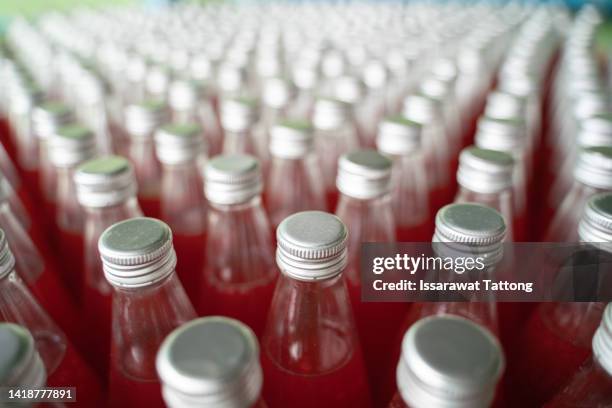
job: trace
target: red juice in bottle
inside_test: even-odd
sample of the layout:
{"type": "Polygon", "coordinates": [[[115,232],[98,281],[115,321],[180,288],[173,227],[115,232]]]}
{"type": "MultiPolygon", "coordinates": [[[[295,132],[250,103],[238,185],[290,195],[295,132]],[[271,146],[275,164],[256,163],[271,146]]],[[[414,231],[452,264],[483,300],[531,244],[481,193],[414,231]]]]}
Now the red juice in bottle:
{"type": "Polygon", "coordinates": [[[161,217],[172,229],[174,246],[177,253],[177,273],[191,300],[195,303],[198,299],[200,288],[200,277],[204,262],[206,219],[206,201],[204,195],[204,189],[201,171],[202,164],[206,158],[206,146],[201,127],[194,123],[176,123],[160,126],[155,135],[157,159],[162,163],[162,174],[160,198],[161,206],[161,217]]]}
{"type": "Polygon", "coordinates": [[[422,150],[422,126],[401,116],[394,116],[388,118],[380,124],[377,139],[377,147],[379,151],[389,156],[393,161],[391,185],[391,197],[396,228],[396,237],[399,242],[429,242],[433,233],[433,226],[430,217],[429,198],[425,160],[422,150]]]}
{"type": "Polygon", "coordinates": [[[75,171],[74,178],[77,199],[84,211],[84,259],[83,268],[84,272],[83,285],[80,289],[80,296],[83,301],[83,312],[86,322],[87,354],[92,364],[104,379],[108,381],[108,367],[110,351],[111,323],[111,302],[112,288],[105,278],[98,250],[98,240],[104,230],[119,221],[142,216],[142,212],[136,199],[136,182],[132,166],[128,160],[119,156],[102,156],[82,163],[75,171]]]}
{"type": "Polygon", "coordinates": [[[156,366],[162,385],[162,395],[168,407],[179,406],[187,408],[221,405],[260,408],[268,407],[260,396],[263,380],[258,341],[254,333],[249,327],[237,320],[219,316],[213,316],[193,320],[177,328],[164,341],[157,352],[156,366]],[[191,370],[193,366],[207,367],[207,370],[191,370]]]}
{"type": "Polygon", "coordinates": [[[161,213],[160,202],[160,195],[162,172],[161,165],[155,153],[154,133],[167,119],[166,107],[161,101],[149,100],[141,103],[129,105],[125,112],[125,127],[129,138],[126,155],[133,165],[138,185],[138,200],[144,214],[150,217],[159,218],[161,213]]]}
{"type": "Polygon", "coordinates": [[[155,356],[162,341],[173,329],[197,316],[175,272],[176,256],[172,244],[172,235],[169,227],[161,221],[150,218],[132,218],[110,226],[100,237],[99,248],[106,278],[113,287],[113,299],[111,353],[109,384],[109,402],[111,406],[145,406],[162,407],[161,391],[155,367],[155,356]]]}
{"type": "Polygon", "coordinates": [[[272,158],[265,188],[264,201],[274,228],[285,218],[293,213],[305,210],[323,210],[327,208],[325,196],[325,187],[323,182],[318,159],[314,150],[313,130],[307,121],[289,120],[282,120],[272,128],[270,139],[270,150],[272,158]]]}
{"type": "Polygon", "coordinates": [[[285,219],[277,229],[277,263],[282,273],[278,281],[271,306],[265,333],[262,338],[262,362],[264,373],[264,398],[270,407],[310,407],[315,405],[325,407],[371,407],[365,369],[342,271],[346,264],[346,248],[347,230],[339,218],[324,212],[310,211],[295,214],[285,219]]]}
{"type": "Polygon", "coordinates": [[[594,336],[592,343],[593,357],[578,370],[562,391],[543,406],[549,408],[592,407],[604,407],[612,405],[612,362],[609,351],[612,344],[612,308],[609,303],[602,318],[601,323],[594,336]]]}
{"type": "Polygon", "coordinates": [[[205,266],[202,277],[202,290],[199,299],[199,311],[204,314],[216,314],[229,316],[245,322],[260,336],[263,332],[267,313],[278,272],[274,264],[273,239],[267,216],[261,202],[261,170],[258,162],[254,157],[239,155],[221,155],[211,160],[206,167],[205,176],[206,196],[209,202],[205,266]]]}
{"type": "Polygon", "coordinates": [[[457,316],[443,315],[423,318],[414,324],[405,334],[402,341],[402,353],[397,366],[397,385],[398,391],[388,408],[428,407],[451,406],[457,403],[475,407],[495,406],[496,388],[504,370],[504,357],[501,345],[494,335],[484,327],[470,320],[457,316]]]}

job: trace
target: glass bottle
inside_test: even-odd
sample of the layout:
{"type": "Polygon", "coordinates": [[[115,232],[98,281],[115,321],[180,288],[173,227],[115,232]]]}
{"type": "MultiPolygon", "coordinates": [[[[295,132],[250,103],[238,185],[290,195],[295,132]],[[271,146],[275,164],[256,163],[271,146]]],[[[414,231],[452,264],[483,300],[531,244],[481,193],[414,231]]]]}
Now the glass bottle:
{"type": "Polygon", "coordinates": [[[576,242],[578,237],[578,225],[588,199],[599,192],[612,191],[612,147],[604,146],[582,148],[578,154],[574,169],[574,181],[572,186],[558,208],[548,227],[544,240],[548,242],[576,242]]]}
{"type": "Polygon", "coordinates": [[[37,351],[34,339],[27,329],[19,325],[11,323],[0,323],[0,360],[6,363],[0,376],[0,386],[13,388],[20,387],[37,389],[46,386],[47,380],[47,373],[39,352],[37,351]]]}
{"type": "Polygon", "coordinates": [[[166,120],[167,116],[165,108],[162,102],[150,100],[139,104],[134,104],[127,107],[125,113],[125,125],[129,138],[126,157],[131,161],[134,167],[138,188],[138,200],[145,215],[158,218],[160,214],[160,195],[162,170],[161,165],[156,156],[155,152],[154,133],[166,120]]]}
{"type": "Polygon", "coordinates": [[[592,358],[579,369],[561,392],[544,405],[545,408],[595,407],[604,407],[612,404],[612,359],[610,353],[612,346],[612,305],[608,304],[603,315],[600,325],[595,333],[592,343],[592,358]]]}
{"type": "MultiPolygon", "coordinates": [[[[87,365],[63,332],[59,329],[46,312],[34,298],[15,271],[15,259],[8,246],[4,232],[0,230],[0,321],[18,324],[30,331],[48,375],[47,385],[51,387],[76,387],[79,393],[79,402],[86,406],[99,407],[103,406],[103,397],[99,380],[87,365]]],[[[79,320],[70,322],[74,324],[79,320]]]]}
{"type": "Polygon", "coordinates": [[[519,118],[507,119],[499,119],[482,116],[477,123],[477,129],[475,137],[475,145],[479,148],[504,152],[511,155],[514,159],[513,182],[513,202],[514,216],[516,221],[512,227],[515,240],[525,239],[528,233],[527,226],[530,221],[527,217],[533,214],[528,213],[529,205],[527,201],[531,166],[529,162],[528,142],[526,138],[525,121],[519,118]]]}
{"type": "Polygon", "coordinates": [[[112,154],[114,138],[111,129],[109,117],[107,96],[104,84],[100,78],[91,73],[81,73],[76,91],[76,99],[78,104],[76,111],[79,121],[92,130],[95,134],[98,152],[102,154],[112,154]]]}
{"type": "Polygon", "coordinates": [[[392,188],[391,198],[396,226],[396,234],[398,241],[407,242],[429,241],[433,232],[430,219],[429,200],[425,162],[422,146],[422,125],[406,119],[399,115],[390,117],[383,121],[379,127],[376,143],[379,151],[389,156],[393,160],[392,178],[391,182],[392,188]]]}
{"type": "Polygon", "coordinates": [[[409,120],[416,122],[422,126],[422,135],[429,189],[431,210],[435,211],[451,199],[450,168],[448,140],[445,132],[441,102],[421,94],[414,94],[406,97],[403,105],[402,116],[409,120]]]}
{"type": "Polygon", "coordinates": [[[75,298],[79,299],[83,275],[83,236],[84,216],[83,211],[77,200],[73,175],[76,167],[81,163],[95,156],[97,148],[94,133],[78,124],[72,124],[61,127],[47,142],[47,151],[50,163],[54,166],[56,177],[56,225],[58,229],[58,240],[60,254],[65,260],[60,271],[68,287],[72,292],[75,298]]]}
{"type": "Polygon", "coordinates": [[[221,127],[210,98],[210,86],[201,81],[195,80],[190,81],[181,79],[175,79],[170,86],[168,99],[171,110],[171,119],[172,123],[198,123],[203,129],[204,136],[207,142],[209,153],[211,157],[220,153],[222,149],[223,135],[221,127]]]}
{"type": "Polygon", "coordinates": [[[109,402],[112,407],[133,407],[138,406],[163,407],[159,382],[155,367],[155,358],[159,347],[166,336],[178,326],[197,317],[175,272],[176,257],[172,244],[171,229],[161,221],[150,218],[133,218],[115,224],[107,229],[100,237],[99,248],[106,278],[113,287],[112,335],[110,369],[109,402]]]}
{"type": "Polygon", "coordinates": [[[456,204],[469,202],[478,203],[495,209],[503,216],[507,227],[506,237],[507,241],[517,240],[521,237],[513,237],[513,227],[517,221],[514,216],[513,185],[513,176],[514,161],[511,155],[503,152],[472,147],[464,148],[460,155],[457,179],[460,189],[455,199],[456,204]]]}
{"type": "Polygon", "coordinates": [[[262,370],[259,359],[259,346],[256,335],[249,327],[237,320],[219,316],[213,316],[194,320],[175,329],[163,342],[158,352],[156,363],[157,371],[162,383],[162,394],[168,408],[196,408],[204,406],[228,406],[258,408],[267,408],[260,395],[263,383],[262,370]],[[192,367],[202,367],[194,371],[192,367]]]}
{"type": "Polygon", "coordinates": [[[174,246],[177,253],[177,273],[190,298],[195,302],[199,293],[199,278],[203,267],[206,224],[206,206],[203,183],[202,172],[207,150],[201,127],[194,123],[184,123],[182,124],[169,124],[161,127],[155,134],[156,150],[157,157],[162,165],[161,194],[161,218],[172,228],[174,246]]]}
{"type": "Polygon", "coordinates": [[[315,102],[313,117],[313,125],[315,129],[315,146],[323,174],[325,184],[327,203],[327,208],[331,210],[335,210],[338,199],[338,193],[335,186],[338,162],[340,156],[358,147],[359,143],[357,131],[351,120],[350,113],[348,105],[335,99],[321,98],[315,102]]]}
{"type": "Polygon", "coordinates": [[[355,119],[359,125],[361,136],[362,144],[370,148],[375,146],[376,137],[379,124],[385,116],[386,112],[386,104],[388,91],[389,73],[382,61],[376,59],[372,59],[364,64],[361,74],[364,83],[366,87],[365,95],[359,103],[358,114],[355,119]]]}
{"type": "Polygon", "coordinates": [[[245,322],[260,336],[263,331],[267,312],[278,274],[274,264],[273,236],[267,216],[261,201],[262,181],[261,171],[258,161],[251,156],[241,155],[221,155],[209,161],[205,171],[205,194],[209,203],[205,263],[199,307],[201,313],[207,315],[215,314],[229,316],[245,322]]]}
{"type": "Polygon", "coordinates": [[[496,388],[504,370],[504,357],[501,345],[492,333],[484,327],[462,317],[446,315],[426,317],[415,323],[406,333],[402,342],[402,354],[397,366],[397,384],[398,392],[388,408],[418,408],[422,407],[435,408],[454,406],[486,407],[491,406],[496,398],[496,388]]]}
{"type": "Polygon", "coordinates": [[[119,156],[102,156],[82,163],[76,170],[73,177],[76,190],[76,197],[84,213],[83,229],[84,245],[83,281],[80,290],[80,297],[83,301],[83,312],[87,326],[84,331],[93,367],[107,379],[110,349],[111,327],[111,312],[112,288],[104,277],[103,267],[98,250],[98,241],[101,235],[108,227],[123,220],[143,216],[136,197],[137,186],[132,166],[128,160],[119,156]]]}
{"type": "Polygon", "coordinates": [[[392,163],[390,159],[373,150],[358,150],[341,156],[338,163],[337,187],[340,192],[340,199],[335,213],[344,223],[349,231],[347,265],[343,274],[346,282],[358,329],[370,381],[374,386],[374,397],[378,400],[377,389],[378,381],[385,369],[384,363],[390,343],[387,343],[398,329],[402,318],[407,309],[405,303],[389,303],[361,302],[362,288],[360,270],[361,242],[394,242],[396,232],[391,199],[391,173],[392,163]],[[385,315],[385,319],[376,318],[385,315]],[[389,336],[380,336],[384,332],[389,336]]]}
{"type": "MultiPolygon", "coordinates": [[[[514,389],[518,398],[525,403],[541,404],[551,399],[571,377],[590,354],[593,336],[601,319],[604,307],[604,303],[585,302],[577,303],[565,302],[541,303],[530,318],[520,334],[519,341],[523,345],[516,355],[510,368],[515,379],[514,389]]],[[[600,250],[599,254],[607,257],[611,251],[608,244],[612,241],[612,193],[596,194],[587,202],[580,222],[577,228],[580,241],[587,243],[604,243],[597,246],[600,250]]]]}
{"type": "Polygon", "coordinates": [[[314,140],[312,127],[307,121],[297,120],[282,120],[272,128],[270,142],[270,152],[272,157],[270,169],[265,187],[265,201],[273,228],[277,227],[284,218],[296,212],[307,210],[326,210],[325,191],[317,156],[314,150],[314,140]]]}
{"type": "Polygon", "coordinates": [[[346,287],[342,274],[347,261],[346,243],[348,231],[339,218],[325,212],[309,211],[295,214],[285,219],[277,229],[277,263],[282,273],[277,284],[268,318],[268,323],[262,339],[262,364],[264,372],[264,398],[270,406],[303,408],[317,406],[324,408],[341,407],[370,407],[367,378],[346,287]]]}

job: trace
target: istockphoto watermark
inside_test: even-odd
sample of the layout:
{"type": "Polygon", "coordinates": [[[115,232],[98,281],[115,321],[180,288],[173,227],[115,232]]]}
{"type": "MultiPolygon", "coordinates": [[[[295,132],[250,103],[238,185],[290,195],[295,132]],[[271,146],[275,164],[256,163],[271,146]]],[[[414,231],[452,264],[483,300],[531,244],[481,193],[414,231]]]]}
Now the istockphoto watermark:
{"type": "Polygon", "coordinates": [[[367,301],[490,301],[505,302],[528,301],[552,301],[605,302],[612,301],[612,250],[603,244],[514,243],[487,247],[472,247],[468,245],[451,243],[367,243],[361,246],[361,262],[362,300],[367,301]]]}

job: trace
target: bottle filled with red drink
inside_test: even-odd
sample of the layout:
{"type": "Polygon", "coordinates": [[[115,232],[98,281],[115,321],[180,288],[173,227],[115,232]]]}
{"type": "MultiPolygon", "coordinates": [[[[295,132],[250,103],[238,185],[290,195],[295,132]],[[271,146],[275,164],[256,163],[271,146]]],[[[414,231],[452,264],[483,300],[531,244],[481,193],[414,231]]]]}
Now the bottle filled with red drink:
{"type": "Polygon", "coordinates": [[[270,152],[272,157],[270,165],[270,169],[265,187],[265,197],[266,205],[273,227],[278,226],[283,219],[296,212],[307,210],[326,210],[325,190],[318,158],[315,151],[313,129],[309,122],[302,120],[292,120],[284,119],[272,128],[270,138],[270,152]]]}
{"type": "Polygon", "coordinates": [[[490,407],[500,395],[496,389],[504,369],[505,362],[501,345],[494,335],[484,327],[465,318],[457,316],[442,315],[427,317],[418,321],[406,332],[402,342],[402,354],[397,366],[397,384],[398,392],[387,408],[437,408],[453,406],[462,407],[490,407]]]}
{"type": "Polygon", "coordinates": [[[378,150],[391,158],[393,162],[392,175],[392,203],[396,228],[397,241],[410,242],[429,241],[433,232],[432,221],[430,217],[429,197],[425,159],[422,147],[422,126],[401,116],[394,116],[386,119],[380,124],[376,142],[378,150]]]}
{"type": "Polygon", "coordinates": [[[254,157],[245,155],[222,155],[214,158],[208,162],[205,171],[205,192],[209,205],[207,227],[207,236],[205,262],[202,279],[202,290],[198,300],[199,311],[207,315],[212,314],[229,316],[245,322],[260,336],[263,331],[268,309],[278,273],[274,263],[274,247],[272,231],[261,200],[262,184],[261,169],[259,163],[254,157]]]}
{"type": "Polygon", "coordinates": [[[207,149],[201,126],[193,123],[163,125],[155,134],[156,150],[157,157],[162,165],[161,191],[160,195],[161,205],[161,218],[172,228],[174,247],[177,253],[177,273],[191,299],[196,302],[199,292],[201,271],[203,267],[206,223],[206,205],[202,174],[207,149]]]}
{"type": "Polygon", "coordinates": [[[263,380],[258,341],[254,333],[249,327],[237,320],[218,316],[211,316],[194,320],[181,326],[168,335],[158,350],[156,362],[157,371],[162,383],[162,393],[164,401],[169,408],[196,408],[204,406],[228,406],[258,408],[268,408],[261,396],[263,380]]]}
{"type": "Polygon", "coordinates": [[[160,211],[161,165],[155,153],[155,146],[154,135],[157,129],[165,123],[167,118],[166,106],[161,102],[151,100],[142,103],[130,105],[125,109],[125,128],[128,136],[126,157],[132,162],[138,184],[138,200],[146,216],[159,217],[160,211]]]}
{"type": "Polygon", "coordinates": [[[339,218],[325,212],[309,211],[295,214],[285,219],[277,228],[277,263],[281,271],[272,302],[266,329],[261,342],[262,352],[262,364],[265,378],[263,395],[270,408],[292,407],[303,408],[318,406],[325,408],[340,407],[371,407],[366,373],[346,286],[342,274],[347,262],[346,242],[348,233],[346,228],[339,218]]]}
{"type": "Polygon", "coordinates": [[[110,351],[112,287],[105,278],[98,250],[98,242],[101,235],[107,228],[116,223],[131,218],[139,217],[143,215],[136,197],[137,186],[132,166],[128,160],[119,156],[102,156],[83,163],[77,168],[74,175],[74,181],[76,188],[76,197],[83,211],[84,259],[82,269],[82,286],[79,291],[82,301],[84,320],[86,322],[85,335],[92,364],[101,374],[106,382],[108,378],[108,368],[110,351]]]}
{"type": "Polygon", "coordinates": [[[138,406],[163,407],[160,384],[155,367],[155,358],[160,345],[169,333],[182,324],[197,316],[175,272],[176,255],[172,245],[171,229],[161,221],[150,218],[133,218],[115,224],[107,229],[100,238],[99,249],[104,267],[105,277],[113,287],[113,306],[109,393],[109,404],[114,407],[133,407],[138,406]]]}

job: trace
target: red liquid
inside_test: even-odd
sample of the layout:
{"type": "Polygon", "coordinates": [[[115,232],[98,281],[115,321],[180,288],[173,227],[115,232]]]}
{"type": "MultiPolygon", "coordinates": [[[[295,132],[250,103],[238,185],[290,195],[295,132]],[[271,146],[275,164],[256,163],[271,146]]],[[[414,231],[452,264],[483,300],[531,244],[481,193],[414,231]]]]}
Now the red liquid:
{"type": "Polygon", "coordinates": [[[399,335],[402,322],[410,306],[410,303],[392,302],[361,302],[361,286],[353,283],[350,279],[346,279],[360,340],[364,354],[364,358],[370,383],[372,387],[374,401],[377,407],[387,405],[395,389],[394,382],[390,386],[387,373],[391,372],[395,373],[395,368],[399,355],[390,352],[396,339],[399,335]]]}
{"type": "Polygon", "coordinates": [[[397,242],[431,242],[432,237],[434,232],[434,225],[426,221],[424,224],[406,227],[398,227],[396,231],[397,242]]]}
{"type": "Polygon", "coordinates": [[[173,242],[177,257],[177,264],[176,271],[183,286],[192,303],[196,303],[199,295],[200,279],[204,265],[205,241],[205,234],[194,235],[173,234],[173,242]]]}
{"type": "Polygon", "coordinates": [[[591,353],[590,349],[577,346],[559,336],[550,330],[541,317],[541,313],[537,312],[533,314],[527,325],[517,348],[517,355],[508,361],[511,378],[510,380],[512,395],[518,399],[517,403],[533,406],[539,406],[550,399],[572,376],[591,353]]]}
{"type": "Polygon", "coordinates": [[[221,315],[231,317],[240,320],[249,326],[260,339],[264,331],[268,312],[273,294],[275,289],[276,278],[248,285],[215,284],[206,279],[203,288],[203,294],[200,298],[199,306],[200,314],[207,315],[221,315]]]}
{"type": "Polygon", "coordinates": [[[564,408],[587,407],[608,407],[612,406],[612,377],[597,363],[591,360],[588,364],[585,364],[566,387],[563,392],[559,394],[551,401],[544,406],[547,408],[564,408]]]}
{"type": "Polygon", "coordinates": [[[342,366],[328,373],[317,375],[308,375],[292,373],[280,367],[270,359],[266,351],[262,351],[262,367],[264,371],[264,394],[265,400],[270,408],[338,408],[342,407],[359,408],[371,407],[368,392],[368,387],[359,353],[353,353],[349,361],[342,366]]]}
{"type": "Polygon", "coordinates": [[[0,142],[4,147],[12,161],[15,162],[16,158],[16,150],[11,135],[12,131],[8,121],[6,118],[0,118],[0,142]]]}
{"type": "Polygon", "coordinates": [[[339,200],[339,193],[335,188],[334,190],[328,191],[326,193],[326,200],[327,208],[331,213],[335,213],[336,208],[339,200]]]}
{"type": "Polygon", "coordinates": [[[388,408],[408,408],[408,407],[404,402],[402,398],[399,394],[398,392],[397,392],[392,399],[388,406],[388,408]]]}
{"type": "Polygon", "coordinates": [[[88,339],[87,349],[91,352],[88,353],[88,359],[99,374],[104,380],[105,384],[108,380],[108,375],[111,345],[110,341],[111,337],[112,307],[112,294],[105,295],[93,288],[86,286],[84,291],[83,306],[87,329],[85,337],[89,338],[88,339]]]}
{"type": "Polygon", "coordinates": [[[109,407],[118,408],[137,408],[141,407],[152,408],[165,408],[161,393],[161,384],[157,381],[142,381],[130,379],[113,367],[110,374],[110,390],[109,407]]]}
{"type": "Polygon", "coordinates": [[[93,371],[87,366],[81,356],[77,354],[72,345],[68,344],[64,357],[58,368],[49,375],[47,383],[48,387],[76,387],[76,396],[77,402],[74,404],[70,404],[70,406],[90,408],[88,407],[101,407],[105,406],[105,396],[100,385],[99,379],[95,375],[93,371]]]}
{"type": "Polygon", "coordinates": [[[61,267],[59,271],[67,286],[74,298],[80,301],[80,290],[83,284],[84,270],[83,271],[84,259],[84,240],[83,235],[61,229],[59,232],[60,253],[62,257],[61,267]]]}
{"type": "Polygon", "coordinates": [[[138,199],[139,204],[145,216],[160,219],[161,217],[161,209],[160,202],[159,198],[143,197],[139,196],[138,199]]]}

